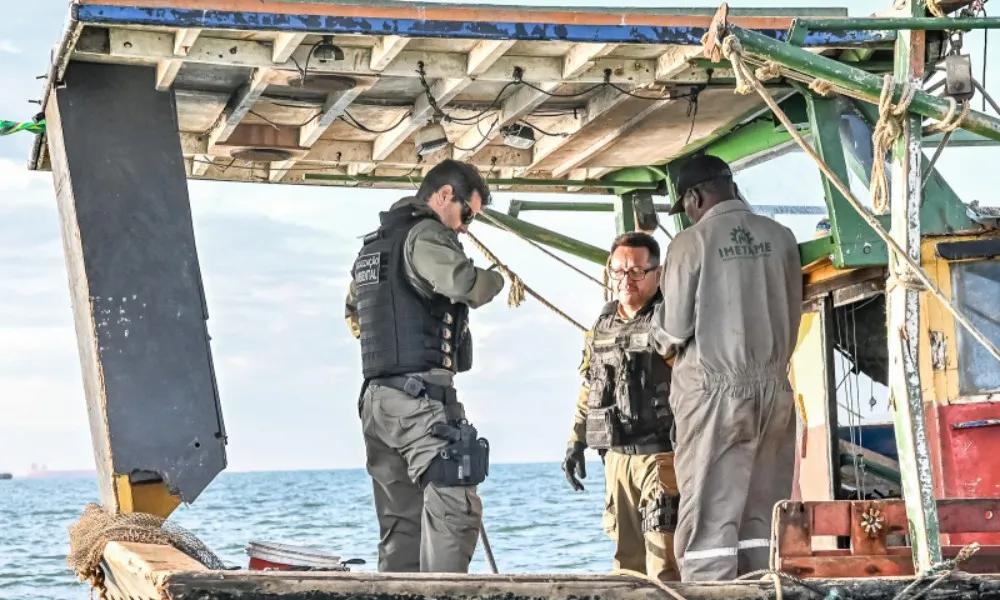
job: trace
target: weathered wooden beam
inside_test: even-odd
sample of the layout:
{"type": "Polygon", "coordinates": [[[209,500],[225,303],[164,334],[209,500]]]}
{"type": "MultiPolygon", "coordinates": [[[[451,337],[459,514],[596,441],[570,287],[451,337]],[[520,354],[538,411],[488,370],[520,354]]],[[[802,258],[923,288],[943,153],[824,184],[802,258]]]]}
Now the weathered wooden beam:
{"type": "Polygon", "coordinates": [[[281,64],[286,63],[293,54],[299,47],[306,37],[306,34],[294,32],[282,32],[277,34],[272,45],[272,62],[275,64],[281,64]]]}
{"type": "Polygon", "coordinates": [[[380,37],[371,52],[369,67],[372,71],[381,71],[387,67],[399,54],[404,49],[411,39],[411,38],[394,35],[387,35],[380,37]]]}
{"type": "MultiPolygon", "coordinates": [[[[183,58],[165,58],[158,61],[157,66],[157,73],[156,90],[165,91],[171,87],[183,63],[183,58]]],[[[194,28],[190,29],[178,29],[175,33],[173,53],[175,57],[185,57],[201,33],[201,29],[194,28]]]]}
{"type": "MultiPolygon", "coordinates": [[[[622,575],[560,574],[503,574],[499,575],[421,574],[355,572],[210,571],[172,547],[124,542],[110,542],[105,549],[103,563],[114,576],[106,579],[127,583],[128,592],[111,592],[111,600],[191,600],[197,598],[227,600],[240,598],[279,597],[288,600],[351,598],[355,600],[385,600],[405,597],[414,600],[462,600],[475,597],[481,600],[572,600],[583,597],[593,600],[660,600],[668,594],[648,580],[622,575]]],[[[769,600],[779,597],[772,580],[751,579],[746,581],[699,583],[668,583],[670,588],[686,600],[769,600]]],[[[833,596],[856,600],[880,600],[896,596],[914,578],[888,577],[822,581],[812,580],[809,585],[833,596]]],[[[956,574],[936,585],[934,597],[992,597],[1000,588],[1000,576],[956,574]]],[[[786,580],[781,587],[785,600],[815,599],[817,594],[803,586],[786,580]]]]}
{"type": "MultiPolygon", "coordinates": [[[[326,101],[318,117],[299,128],[299,137],[298,146],[306,148],[310,148],[317,142],[325,131],[342,115],[358,96],[372,87],[378,81],[372,78],[357,83],[352,89],[329,93],[326,101]]],[[[285,160],[272,163],[271,174],[271,181],[278,181],[285,175],[290,167],[295,164],[295,160],[285,160]]]]}
{"type": "Polygon", "coordinates": [[[569,156],[552,170],[552,174],[557,177],[561,177],[573,169],[584,163],[618,140],[624,135],[636,128],[643,120],[669,104],[677,101],[669,99],[654,101],[648,101],[632,117],[609,131],[599,139],[569,156]]]}
{"type": "MultiPolygon", "coordinates": [[[[440,78],[430,86],[430,92],[439,108],[445,106],[481,75],[489,69],[514,45],[515,41],[496,41],[486,40],[478,43],[468,54],[465,71],[463,77],[440,78]]],[[[391,153],[404,142],[418,129],[427,123],[434,111],[426,94],[421,94],[413,104],[410,116],[395,129],[381,134],[376,138],[373,155],[376,160],[380,160],[391,153]]],[[[361,170],[366,173],[375,167],[371,166],[361,170]]]]}
{"type": "Polygon", "coordinates": [[[499,135],[502,127],[521,118],[539,106],[549,98],[549,93],[559,87],[560,83],[550,82],[535,84],[538,89],[527,87],[522,87],[508,97],[502,102],[500,112],[495,123],[486,132],[481,132],[479,125],[471,125],[457,141],[453,142],[453,159],[462,160],[482,150],[489,141],[499,135]]]}
{"type": "Polygon", "coordinates": [[[617,44],[605,43],[581,43],[573,45],[563,58],[563,68],[562,77],[565,79],[571,79],[577,77],[588,69],[596,59],[606,56],[617,47],[617,44]]]}
{"type": "MultiPolygon", "coordinates": [[[[580,118],[567,122],[573,126],[560,130],[552,131],[552,133],[568,133],[575,134],[595,126],[599,126],[603,117],[632,97],[616,88],[609,86],[597,93],[588,100],[585,112],[580,118]]],[[[693,47],[673,47],[656,59],[656,80],[666,80],[689,67],[689,60],[700,54],[700,49],[693,47]]],[[[535,161],[523,173],[540,163],[571,140],[571,136],[544,136],[534,144],[535,161]]],[[[631,92],[645,96],[652,96],[653,92],[644,92],[629,85],[631,92]]]]}
{"type": "Polygon", "coordinates": [[[259,99],[267,87],[273,83],[280,84],[285,84],[296,75],[286,72],[280,72],[265,68],[257,68],[246,83],[232,96],[229,103],[208,135],[208,148],[211,149],[215,144],[226,141],[245,116],[251,111],[253,106],[259,99]]]}
{"type": "MultiPolygon", "coordinates": [[[[904,260],[889,256],[889,280],[886,287],[886,306],[888,331],[889,383],[890,404],[894,407],[894,425],[902,483],[913,551],[913,562],[916,572],[924,572],[942,560],[932,461],[930,456],[919,367],[920,337],[920,291],[907,286],[914,278],[904,260]]],[[[916,264],[921,265],[921,225],[920,212],[922,203],[921,138],[922,126],[920,116],[910,112],[903,121],[902,132],[893,146],[889,208],[892,216],[889,235],[916,264]]],[[[894,76],[897,82],[907,82],[919,90],[922,82],[925,53],[925,31],[898,31],[894,60],[894,76]]],[[[902,17],[923,16],[923,3],[916,0],[902,0],[894,5],[902,17]]]]}
{"type": "MultiPolygon", "coordinates": [[[[419,63],[423,63],[428,80],[453,78],[462,79],[467,76],[470,63],[468,57],[456,53],[411,51],[403,50],[381,73],[370,69],[372,49],[343,47],[344,61],[312,61],[309,68],[311,73],[332,73],[348,75],[378,75],[416,79],[419,63]]],[[[293,59],[303,66],[311,48],[301,47],[294,51],[286,63],[275,62],[272,46],[258,42],[207,37],[203,35],[195,42],[185,60],[196,63],[229,66],[270,68],[299,73],[293,59]]],[[[173,38],[165,33],[135,30],[109,29],[107,44],[78,45],[73,52],[74,57],[96,62],[112,60],[123,63],[150,65],[161,59],[173,57],[173,38]]],[[[506,82],[512,80],[515,67],[520,67],[533,82],[563,81],[563,57],[517,57],[502,55],[475,77],[481,81],[506,82]]],[[[605,77],[605,70],[611,69],[611,82],[633,85],[642,85],[654,82],[655,60],[619,58],[598,58],[573,81],[583,83],[601,83],[605,77]]],[[[511,40],[488,41],[499,42],[499,46],[483,44],[480,53],[489,58],[489,48],[512,44],[511,40]]]]}
{"type": "MultiPolygon", "coordinates": [[[[319,140],[310,147],[299,144],[299,129],[292,126],[276,127],[260,124],[242,123],[235,129],[226,142],[209,147],[206,136],[192,133],[180,133],[183,155],[188,156],[204,156],[210,158],[229,158],[237,151],[255,148],[267,148],[285,150],[292,153],[294,160],[315,163],[327,163],[332,166],[354,164],[365,166],[373,162],[373,142],[359,141],[319,140]]],[[[489,145],[469,160],[480,168],[519,168],[532,162],[531,149],[520,149],[497,145],[489,145]]],[[[414,143],[405,143],[377,162],[380,166],[409,168],[425,163],[431,164],[450,156],[450,151],[446,148],[425,157],[418,156],[414,143]]]]}

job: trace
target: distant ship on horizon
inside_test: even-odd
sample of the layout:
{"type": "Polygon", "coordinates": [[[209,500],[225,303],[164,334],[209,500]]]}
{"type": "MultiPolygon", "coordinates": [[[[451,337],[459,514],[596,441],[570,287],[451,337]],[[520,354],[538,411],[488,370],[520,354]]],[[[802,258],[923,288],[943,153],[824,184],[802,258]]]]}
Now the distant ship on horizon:
{"type": "Polygon", "coordinates": [[[96,476],[96,470],[49,470],[46,465],[33,463],[26,477],[34,479],[74,477],[96,476]]]}
{"type": "Polygon", "coordinates": [[[13,478],[13,474],[6,472],[0,472],[0,480],[9,480],[13,478]]]}

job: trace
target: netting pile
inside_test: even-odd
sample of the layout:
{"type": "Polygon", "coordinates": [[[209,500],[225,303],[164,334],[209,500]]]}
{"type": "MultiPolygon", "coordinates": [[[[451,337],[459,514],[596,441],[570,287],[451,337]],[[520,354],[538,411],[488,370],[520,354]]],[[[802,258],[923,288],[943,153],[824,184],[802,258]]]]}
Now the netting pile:
{"type": "Polygon", "coordinates": [[[81,580],[88,581],[99,594],[99,598],[105,598],[104,576],[100,564],[106,544],[112,541],[169,545],[200,562],[207,568],[214,570],[227,569],[223,561],[189,531],[158,516],[142,513],[110,514],[94,503],[90,503],[85,508],[79,520],[69,527],[70,549],[67,562],[81,580]]]}

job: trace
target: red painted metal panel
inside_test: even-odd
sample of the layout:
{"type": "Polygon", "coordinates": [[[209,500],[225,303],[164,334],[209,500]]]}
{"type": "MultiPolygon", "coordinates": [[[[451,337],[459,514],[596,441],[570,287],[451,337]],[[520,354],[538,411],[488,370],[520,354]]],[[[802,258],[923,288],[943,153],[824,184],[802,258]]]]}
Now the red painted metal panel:
{"type": "MultiPolygon", "coordinates": [[[[942,452],[942,472],[936,475],[941,479],[944,493],[947,498],[1000,498],[1000,403],[982,403],[942,406],[938,407],[937,423],[938,427],[930,430],[931,435],[937,434],[942,452]]],[[[960,545],[976,540],[981,544],[1000,545],[1000,532],[993,526],[993,533],[951,534],[945,538],[946,543],[960,545]]],[[[983,519],[995,523],[1000,522],[1000,512],[991,510],[981,515],[983,519]]]]}

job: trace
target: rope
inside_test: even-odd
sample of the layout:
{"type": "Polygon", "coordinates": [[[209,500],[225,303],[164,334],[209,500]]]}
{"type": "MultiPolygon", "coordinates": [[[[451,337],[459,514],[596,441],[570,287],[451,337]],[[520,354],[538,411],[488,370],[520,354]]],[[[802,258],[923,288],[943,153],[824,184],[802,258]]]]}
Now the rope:
{"type": "Polygon", "coordinates": [[[821,96],[826,97],[830,96],[834,92],[834,87],[831,82],[815,77],[809,85],[809,89],[821,96]]]}
{"type": "Polygon", "coordinates": [[[37,122],[23,122],[0,120],[0,136],[11,135],[21,131],[25,131],[36,134],[41,134],[45,132],[46,127],[44,119],[37,122]]]}
{"type": "Polygon", "coordinates": [[[641,572],[636,571],[629,569],[617,568],[611,571],[611,575],[618,575],[627,576],[643,580],[651,583],[667,594],[675,600],[688,600],[658,579],[641,572]]]}
{"type": "Polygon", "coordinates": [[[603,283],[591,275],[550,251],[541,245],[529,239],[519,232],[511,228],[501,221],[483,211],[478,213],[477,217],[481,216],[493,224],[506,231],[513,234],[542,252],[574,271],[604,288],[608,289],[607,282],[603,283]]]}
{"type": "Polygon", "coordinates": [[[562,311],[528,286],[512,271],[505,265],[471,233],[467,233],[470,240],[501,272],[510,282],[510,289],[508,297],[508,306],[512,308],[519,306],[524,300],[526,294],[532,296],[542,304],[581,330],[586,332],[587,328],[562,311]]]}
{"type": "Polygon", "coordinates": [[[944,18],[947,16],[945,12],[939,5],[937,0],[925,0],[925,5],[929,12],[931,12],[934,17],[940,18],[944,18]]]}
{"type": "Polygon", "coordinates": [[[959,570],[958,565],[966,561],[979,550],[980,546],[977,542],[972,542],[961,549],[954,560],[945,560],[929,569],[899,592],[892,600],[902,600],[921,584],[929,580],[934,579],[930,584],[908,600],[917,600],[938,586],[959,570]]]}
{"type": "Polygon", "coordinates": [[[886,214],[889,203],[889,184],[885,166],[885,158],[892,145],[900,136],[903,130],[903,122],[915,92],[908,82],[903,82],[903,89],[899,102],[894,106],[891,101],[895,85],[892,74],[885,74],[879,104],[879,117],[874,129],[873,138],[873,159],[871,178],[871,192],[873,209],[878,214],[886,214]]]}
{"type": "Polygon", "coordinates": [[[498,569],[486,531],[485,525],[481,523],[480,536],[482,540],[485,556],[493,574],[498,574],[498,569]]]}
{"type": "Polygon", "coordinates": [[[949,102],[949,108],[945,118],[940,121],[929,126],[928,129],[933,132],[950,133],[956,131],[968,114],[970,107],[970,103],[962,102],[962,112],[956,117],[956,113],[958,104],[954,98],[950,96],[946,98],[949,102]]]}
{"type": "MultiPolygon", "coordinates": [[[[923,283],[929,293],[941,302],[956,320],[996,359],[1000,362],[1000,350],[977,329],[969,320],[941,291],[922,268],[905,252],[893,238],[889,236],[875,217],[864,208],[851,191],[829,168],[798,132],[787,116],[749,71],[742,58],[742,48],[738,40],[732,35],[726,37],[722,45],[723,54],[730,60],[737,74],[737,81],[741,78],[751,86],[761,97],[786,128],[805,153],[809,155],[824,174],[865,221],[898,257],[906,262],[915,277],[923,283]]],[[[877,154],[875,164],[879,163],[877,154]]]]}

